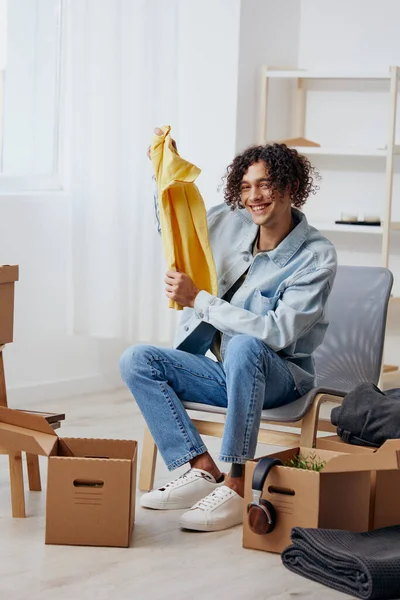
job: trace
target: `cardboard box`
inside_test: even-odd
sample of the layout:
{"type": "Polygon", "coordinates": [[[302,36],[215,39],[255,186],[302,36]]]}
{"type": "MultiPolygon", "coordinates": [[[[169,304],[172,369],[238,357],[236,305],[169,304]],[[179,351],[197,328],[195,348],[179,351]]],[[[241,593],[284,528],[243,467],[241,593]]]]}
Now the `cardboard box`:
{"type": "Polygon", "coordinates": [[[61,544],[128,547],[134,524],[135,508],[137,454],[137,442],[128,440],[59,438],[44,417],[0,407],[0,446],[13,450],[48,456],[48,470],[45,542],[49,544],[61,544]]]}
{"type": "Polygon", "coordinates": [[[245,477],[245,511],[243,531],[243,547],[274,552],[280,552],[290,544],[291,529],[296,526],[314,528],[340,529],[359,532],[386,525],[400,524],[400,508],[397,495],[393,494],[393,477],[399,484],[397,490],[400,494],[399,466],[400,462],[400,440],[390,440],[374,453],[345,454],[322,449],[294,448],[269,455],[280,459],[284,464],[299,453],[303,456],[316,455],[326,463],[322,471],[318,472],[282,466],[275,467],[269,474],[261,496],[271,502],[276,509],[277,517],[277,525],[272,533],[262,536],[252,533],[247,524],[247,504],[252,501],[252,479],[257,460],[247,462],[245,477]],[[376,470],[376,481],[372,474],[376,470]]]}
{"type": "Polygon", "coordinates": [[[380,470],[372,473],[372,487],[373,495],[371,499],[371,530],[394,525],[400,524],[400,470],[393,471],[389,470],[380,470]]]}
{"type": "MultiPolygon", "coordinates": [[[[388,470],[371,471],[371,488],[370,511],[370,530],[376,529],[400,523],[400,513],[398,499],[400,496],[400,469],[388,470]]],[[[374,454],[378,450],[372,447],[351,445],[342,441],[339,436],[329,436],[317,439],[317,448],[320,448],[352,454],[374,454]]]]}
{"type": "Polygon", "coordinates": [[[14,285],[18,278],[18,266],[0,265],[0,345],[12,342],[13,338],[14,310],[14,285]]]}

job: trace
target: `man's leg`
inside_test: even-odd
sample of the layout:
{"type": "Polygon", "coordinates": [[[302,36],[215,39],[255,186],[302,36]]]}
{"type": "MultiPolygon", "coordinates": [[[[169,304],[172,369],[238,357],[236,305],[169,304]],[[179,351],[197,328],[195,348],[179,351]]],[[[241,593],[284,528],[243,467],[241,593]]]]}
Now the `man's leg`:
{"type": "Polygon", "coordinates": [[[205,356],[191,354],[177,350],[143,345],[137,345],[126,350],[121,359],[120,366],[122,377],[134,396],[158,448],[169,470],[176,469],[208,451],[183,405],[183,400],[227,407],[227,401],[224,371],[222,365],[205,356]]]}
{"type": "MultiPolygon", "coordinates": [[[[227,347],[224,363],[228,400],[228,408],[220,456],[220,460],[237,465],[242,465],[249,459],[254,458],[262,410],[281,406],[293,401],[299,397],[292,375],[285,361],[260,340],[246,335],[237,335],[231,339],[227,347]]],[[[244,472],[240,475],[240,467],[235,467],[234,472],[235,477],[229,476],[227,484],[243,496],[244,472]]]]}
{"type": "Polygon", "coordinates": [[[224,481],[224,485],[181,516],[180,523],[183,528],[205,531],[214,531],[224,529],[241,523],[243,516],[244,474],[244,462],[254,457],[262,409],[276,407],[295,400],[298,396],[292,376],[285,362],[265,344],[254,338],[244,335],[237,335],[229,342],[224,360],[228,401],[228,408],[222,443],[220,459],[233,465],[231,471],[224,481]]]}
{"type": "Polygon", "coordinates": [[[176,350],[146,346],[137,346],[127,350],[121,359],[121,370],[123,378],[131,390],[144,417],[163,458],[170,470],[189,462],[192,468],[176,479],[155,490],[141,496],[140,502],[143,507],[157,509],[171,509],[190,508],[193,504],[214,491],[224,483],[224,477],[208,452],[202,440],[182,404],[182,400],[187,400],[226,407],[227,402],[224,371],[221,365],[203,356],[197,356],[176,350]]]}

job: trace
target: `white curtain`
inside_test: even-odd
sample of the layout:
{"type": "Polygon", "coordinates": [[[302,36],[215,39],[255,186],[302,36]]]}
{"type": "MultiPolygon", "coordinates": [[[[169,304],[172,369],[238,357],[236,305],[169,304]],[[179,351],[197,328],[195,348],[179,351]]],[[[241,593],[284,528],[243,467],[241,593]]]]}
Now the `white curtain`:
{"type": "Polygon", "coordinates": [[[179,0],[81,0],[67,3],[67,96],[68,112],[66,138],[68,143],[70,189],[72,201],[71,296],[73,332],[81,334],[140,342],[169,343],[178,316],[167,308],[163,282],[165,266],[163,260],[160,240],[154,225],[151,176],[151,164],[145,156],[155,125],[171,124],[175,135],[179,137],[179,115],[177,103],[177,60],[179,0]]]}

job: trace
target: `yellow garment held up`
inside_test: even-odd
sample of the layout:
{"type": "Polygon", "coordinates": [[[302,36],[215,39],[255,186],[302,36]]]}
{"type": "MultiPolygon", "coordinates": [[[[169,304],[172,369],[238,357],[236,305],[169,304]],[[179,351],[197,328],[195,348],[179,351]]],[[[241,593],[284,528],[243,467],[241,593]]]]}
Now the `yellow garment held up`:
{"type": "MultiPolygon", "coordinates": [[[[163,135],[154,136],[150,151],[158,188],[160,222],[163,246],[166,260],[169,270],[176,270],[187,274],[192,280],[198,289],[207,291],[213,295],[217,295],[218,285],[215,266],[209,241],[206,211],[203,199],[197,187],[194,182],[200,173],[200,169],[182,158],[173,146],[170,134],[170,126],[162,127],[163,135]]],[[[169,307],[182,311],[182,306],[169,299],[169,307]]]]}

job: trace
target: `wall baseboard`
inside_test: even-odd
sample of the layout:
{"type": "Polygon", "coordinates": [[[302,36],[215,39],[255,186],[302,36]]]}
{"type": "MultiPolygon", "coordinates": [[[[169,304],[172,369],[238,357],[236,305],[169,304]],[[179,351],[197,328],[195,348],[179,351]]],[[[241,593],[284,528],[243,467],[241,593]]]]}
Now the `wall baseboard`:
{"type": "Polygon", "coordinates": [[[117,389],[122,387],[122,383],[115,378],[109,377],[99,374],[94,374],[89,376],[69,379],[65,380],[48,381],[7,388],[8,403],[10,407],[26,408],[38,404],[46,403],[57,400],[81,395],[101,393],[117,389]]]}

